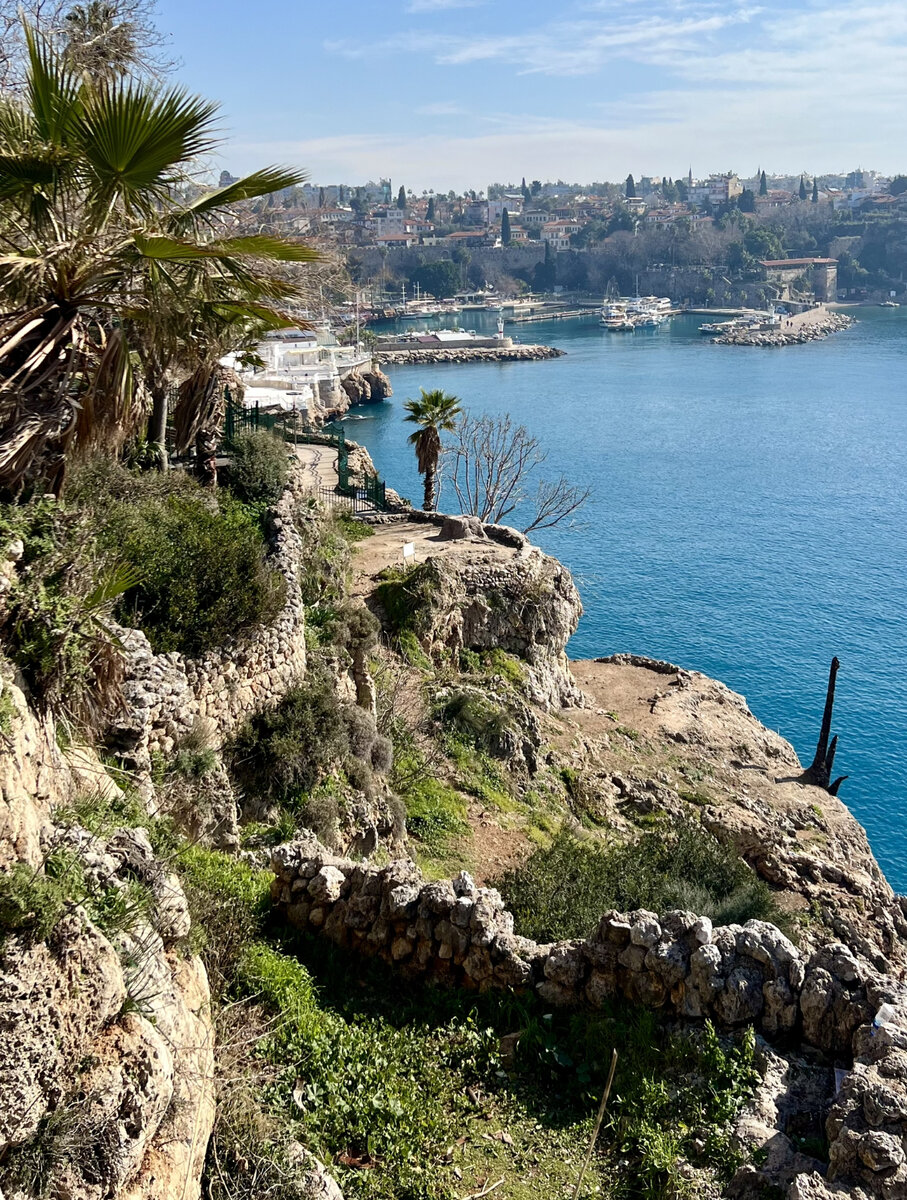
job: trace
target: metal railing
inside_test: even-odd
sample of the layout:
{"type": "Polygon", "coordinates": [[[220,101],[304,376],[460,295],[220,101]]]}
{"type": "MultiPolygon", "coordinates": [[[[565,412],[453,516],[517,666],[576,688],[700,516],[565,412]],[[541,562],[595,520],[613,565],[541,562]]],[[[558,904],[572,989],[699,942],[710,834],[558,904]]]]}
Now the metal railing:
{"type": "Polygon", "coordinates": [[[349,463],[349,450],[343,425],[335,420],[316,430],[309,426],[303,415],[297,411],[273,413],[262,412],[258,404],[248,407],[237,405],[233,400],[228,387],[225,391],[226,404],[222,447],[227,453],[235,437],[243,432],[266,429],[294,445],[314,444],[329,446],[337,450],[338,486],[335,494],[326,489],[320,490],[355,505],[354,510],[376,509],[383,512],[386,508],[386,484],[375,474],[364,472],[362,485],[354,482],[349,463]]]}

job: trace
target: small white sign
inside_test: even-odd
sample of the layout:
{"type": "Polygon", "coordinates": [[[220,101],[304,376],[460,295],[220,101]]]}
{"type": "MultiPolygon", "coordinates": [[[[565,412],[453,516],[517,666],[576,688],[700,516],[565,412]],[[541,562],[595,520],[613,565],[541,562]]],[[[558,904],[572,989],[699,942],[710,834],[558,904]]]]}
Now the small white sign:
{"type": "Polygon", "coordinates": [[[407,543],[403,545],[403,557],[404,563],[408,560],[415,558],[415,543],[407,543]]]}

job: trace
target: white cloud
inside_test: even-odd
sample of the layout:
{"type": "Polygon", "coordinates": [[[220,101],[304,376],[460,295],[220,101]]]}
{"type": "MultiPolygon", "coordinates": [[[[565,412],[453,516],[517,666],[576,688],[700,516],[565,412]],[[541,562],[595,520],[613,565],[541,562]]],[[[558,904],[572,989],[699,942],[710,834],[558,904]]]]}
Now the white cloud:
{"type": "Polygon", "coordinates": [[[431,54],[439,65],[455,66],[494,61],[515,67],[522,73],[539,73],[551,75],[578,75],[594,73],[618,57],[662,65],[693,51],[725,29],[750,22],[761,10],[756,5],[742,4],[729,11],[716,12],[709,3],[695,9],[688,4],[679,16],[622,8],[621,15],[589,20],[550,23],[522,34],[488,34],[466,37],[440,33],[401,31],[377,42],[359,43],[346,40],[328,42],[326,50],[352,58],[408,53],[431,54]]]}
{"type": "MultiPolygon", "coordinates": [[[[406,30],[366,49],[347,42],[333,47],[347,56],[419,53],[448,66],[453,87],[459,65],[498,62],[509,93],[526,112],[482,113],[444,139],[413,122],[414,132],[368,137],[354,133],[258,150],[247,166],[274,157],[301,163],[317,178],[351,179],[390,173],[419,187],[456,188],[525,175],[582,180],[623,178],[627,173],[680,173],[691,162],[696,173],[732,168],[749,174],[759,162],[773,170],[825,172],[870,165],[887,172],[903,170],[903,114],[907,105],[907,7],[902,0],[807,0],[808,7],[780,9],[778,0],[717,11],[712,0],[652,0],[644,5],[628,0],[589,0],[581,20],[553,22],[524,33],[469,38],[406,30]],[[525,72],[594,77],[587,91],[596,101],[568,121],[532,114],[533,94],[518,77],[525,72]],[[639,64],[638,80],[661,81],[636,94],[616,90],[606,67],[617,61],[639,64]]],[[[423,105],[422,117],[460,116],[453,105],[442,102],[423,105]]]]}
{"type": "Polygon", "coordinates": [[[405,10],[410,13],[426,13],[465,8],[472,8],[481,6],[486,0],[410,0],[405,10]]]}
{"type": "Polygon", "coordinates": [[[444,116],[463,116],[468,115],[467,110],[461,106],[453,102],[437,102],[417,107],[414,111],[419,115],[439,117],[444,116]]]}

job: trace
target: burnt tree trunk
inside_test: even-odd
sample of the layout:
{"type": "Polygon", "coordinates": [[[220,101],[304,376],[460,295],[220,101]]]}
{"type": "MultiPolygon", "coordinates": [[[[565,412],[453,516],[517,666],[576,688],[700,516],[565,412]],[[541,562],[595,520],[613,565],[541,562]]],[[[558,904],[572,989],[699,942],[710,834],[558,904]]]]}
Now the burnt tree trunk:
{"type": "Polygon", "coordinates": [[[818,743],[812,764],[805,773],[806,781],[827,790],[831,795],[835,795],[847,776],[843,776],[831,783],[831,774],[838,743],[838,737],[830,738],[835,696],[836,679],[840,666],[839,658],[833,657],[830,669],[825,705],[818,743]]]}

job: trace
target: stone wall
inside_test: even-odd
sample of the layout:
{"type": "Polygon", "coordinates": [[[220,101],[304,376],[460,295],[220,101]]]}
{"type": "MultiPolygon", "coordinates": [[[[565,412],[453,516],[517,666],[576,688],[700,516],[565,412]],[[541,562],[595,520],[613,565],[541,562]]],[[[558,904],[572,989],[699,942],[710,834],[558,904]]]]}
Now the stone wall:
{"type": "Polygon", "coordinates": [[[297,472],[272,512],[269,526],[272,548],[270,563],[284,575],[287,583],[286,602],[276,621],[192,660],[177,653],[155,655],[145,634],[139,630],[120,631],[127,654],[124,691],[128,716],[116,723],[107,736],[112,749],[131,761],[140,772],[148,773],[152,753],[170,754],[179,741],[201,721],[215,740],[223,739],[255,710],[277,702],[306,670],[305,624],[300,582],[302,543],[292,514],[304,487],[297,472]]]}
{"type": "MultiPolygon", "coordinates": [[[[590,939],[541,945],[514,934],[513,921],[496,890],[477,887],[465,871],[452,881],[427,882],[408,859],[380,868],[333,857],[310,838],[277,848],[272,859],[274,903],[293,925],[324,936],[354,952],[382,959],[405,975],[448,986],[533,990],[551,1005],[596,1008],[616,996],[683,1018],[709,1018],[725,1029],[752,1024],[770,1039],[801,1042],[854,1065],[846,1076],[828,1120],[832,1176],[854,1181],[888,1200],[907,1196],[907,991],[904,985],[864,964],[842,943],[829,944],[806,958],[776,927],[761,921],[715,928],[707,918],[680,911],[659,915],[645,911],[606,914],[590,939]],[[876,1031],[871,1022],[884,1003],[891,1006],[888,1022],[876,1031]]],[[[802,1195],[823,1195],[824,1181],[800,1184],[802,1195]]]]}

